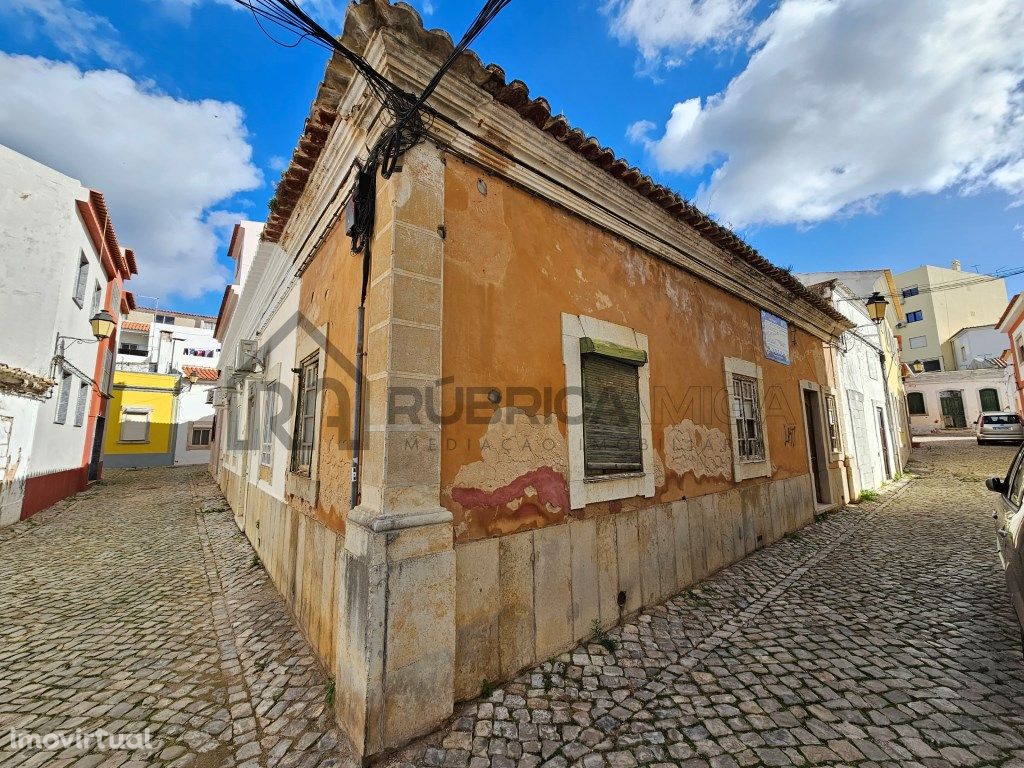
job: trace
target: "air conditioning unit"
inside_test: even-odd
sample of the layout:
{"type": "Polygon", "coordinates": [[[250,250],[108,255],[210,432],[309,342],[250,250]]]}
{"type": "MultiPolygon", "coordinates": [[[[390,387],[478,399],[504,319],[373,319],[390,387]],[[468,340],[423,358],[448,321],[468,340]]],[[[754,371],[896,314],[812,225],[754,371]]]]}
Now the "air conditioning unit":
{"type": "Polygon", "coordinates": [[[262,369],[261,362],[258,357],[258,348],[256,339],[241,340],[236,350],[235,367],[235,372],[242,374],[253,373],[262,369]]]}

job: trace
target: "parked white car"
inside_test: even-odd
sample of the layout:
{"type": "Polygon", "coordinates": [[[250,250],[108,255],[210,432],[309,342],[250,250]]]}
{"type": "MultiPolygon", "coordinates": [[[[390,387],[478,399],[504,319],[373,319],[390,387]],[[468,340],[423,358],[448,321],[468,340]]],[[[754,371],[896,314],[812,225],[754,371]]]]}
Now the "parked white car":
{"type": "Polygon", "coordinates": [[[976,437],[979,445],[998,442],[1005,443],[1024,443],[1024,425],[1019,414],[1003,412],[983,412],[976,423],[976,437]]]}
{"type": "Polygon", "coordinates": [[[1019,623],[1024,631],[1024,446],[1015,457],[1005,478],[992,477],[986,481],[986,487],[1000,496],[993,514],[997,531],[997,551],[1004,570],[1007,586],[1019,623]]]}

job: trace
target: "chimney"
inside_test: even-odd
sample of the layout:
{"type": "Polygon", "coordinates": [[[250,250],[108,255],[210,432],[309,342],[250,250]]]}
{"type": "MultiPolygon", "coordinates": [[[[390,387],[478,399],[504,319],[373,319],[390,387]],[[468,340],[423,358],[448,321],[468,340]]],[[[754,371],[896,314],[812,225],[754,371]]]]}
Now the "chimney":
{"type": "Polygon", "coordinates": [[[961,263],[959,259],[954,259],[951,264],[951,268],[955,271],[961,271],[961,263]]]}

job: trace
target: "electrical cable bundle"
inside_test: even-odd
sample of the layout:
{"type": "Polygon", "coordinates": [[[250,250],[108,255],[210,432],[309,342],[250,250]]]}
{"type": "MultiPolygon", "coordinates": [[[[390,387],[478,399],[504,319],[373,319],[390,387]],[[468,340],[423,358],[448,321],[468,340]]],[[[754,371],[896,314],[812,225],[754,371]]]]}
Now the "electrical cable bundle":
{"type": "Polygon", "coordinates": [[[401,155],[421,140],[426,131],[423,116],[423,106],[448,71],[469,46],[511,0],[487,0],[469,28],[418,97],[405,92],[377,71],[359,55],[347,48],[301,9],[296,0],[234,0],[253,13],[258,25],[270,39],[282,46],[293,47],[306,40],[337,53],[350,62],[365,79],[372,92],[392,117],[392,124],[387,128],[368,159],[366,166],[378,165],[382,176],[388,179],[395,170],[401,155]],[[265,19],[299,36],[292,43],[285,43],[272,36],[260,20],[265,19]]]}
{"type": "MultiPolygon", "coordinates": [[[[400,156],[423,140],[429,128],[424,118],[425,103],[436,89],[445,75],[469,46],[512,0],[487,0],[466,32],[418,97],[407,93],[378,72],[363,58],[346,47],[301,9],[295,0],[234,0],[252,12],[260,28],[271,40],[285,47],[295,47],[305,39],[338,54],[350,62],[365,79],[371,91],[391,117],[391,121],[360,167],[354,195],[357,204],[355,222],[350,232],[353,242],[353,253],[368,252],[374,226],[374,206],[377,173],[387,180],[397,169],[400,156]],[[273,37],[262,23],[261,17],[298,36],[292,43],[285,43],[273,37]]],[[[364,273],[363,291],[365,297],[368,274],[364,273]]]]}

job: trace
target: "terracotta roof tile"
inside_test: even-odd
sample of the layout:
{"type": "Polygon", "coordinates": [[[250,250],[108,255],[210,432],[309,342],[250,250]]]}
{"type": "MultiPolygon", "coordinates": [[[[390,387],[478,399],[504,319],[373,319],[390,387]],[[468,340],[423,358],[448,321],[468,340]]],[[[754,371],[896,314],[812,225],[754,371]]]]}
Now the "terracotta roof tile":
{"type": "Polygon", "coordinates": [[[219,371],[216,369],[197,366],[183,366],[183,372],[186,377],[190,377],[194,372],[200,381],[217,381],[219,378],[219,371]]]}
{"type": "MultiPolygon", "coordinates": [[[[775,266],[728,228],[718,223],[669,188],[658,184],[596,140],[570,125],[563,115],[552,116],[549,104],[544,98],[531,98],[527,85],[518,79],[507,84],[502,67],[492,64],[484,65],[475,53],[467,50],[454,67],[501,103],[572,151],[603,170],[699,232],[702,237],[742,260],[842,326],[849,327],[848,319],[832,307],[830,302],[809,290],[787,270],[775,266]]],[[[324,148],[327,137],[337,117],[336,107],[340,97],[338,89],[347,87],[351,77],[351,67],[336,56],[329,65],[291,163],[281,178],[272,211],[262,238],[272,242],[278,241],[307,183],[309,171],[324,148]]],[[[378,27],[392,27],[406,34],[425,49],[447,55],[453,47],[450,37],[441,30],[426,30],[418,13],[406,3],[392,5],[386,0],[361,0],[350,6],[342,38],[350,48],[360,52],[378,27]]]]}
{"type": "Polygon", "coordinates": [[[148,332],[150,329],[150,325],[151,324],[137,321],[130,321],[126,320],[121,323],[122,330],[148,332]]]}

